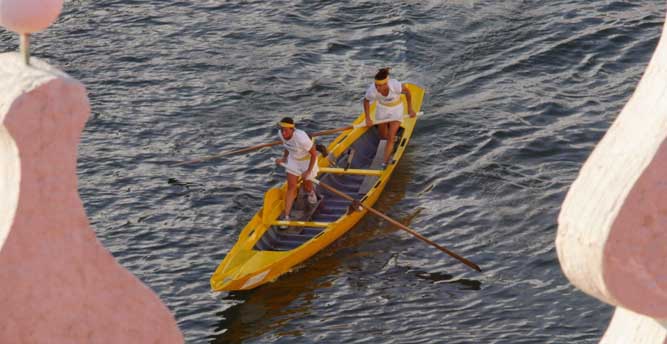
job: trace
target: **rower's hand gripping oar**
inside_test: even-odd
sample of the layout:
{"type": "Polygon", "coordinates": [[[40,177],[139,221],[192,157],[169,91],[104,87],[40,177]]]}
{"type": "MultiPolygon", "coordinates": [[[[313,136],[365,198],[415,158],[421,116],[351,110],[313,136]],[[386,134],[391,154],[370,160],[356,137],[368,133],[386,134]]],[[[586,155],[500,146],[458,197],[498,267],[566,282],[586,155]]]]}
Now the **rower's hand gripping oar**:
{"type": "MultiPolygon", "coordinates": [[[[223,152],[215,155],[177,163],[172,166],[180,166],[190,164],[199,163],[212,160],[223,157],[228,155],[244,153],[263,148],[283,144],[280,140],[253,146],[240,149],[223,152]]],[[[332,134],[356,128],[362,128],[367,126],[363,121],[362,123],[343,127],[316,132],[311,134],[312,137],[321,136],[332,134]]],[[[375,125],[395,121],[392,119],[378,121],[373,123],[375,125]]],[[[420,112],[415,115],[420,117],[424,112],[420,112]]],[[[407,115],[403,118],[409,118],[407,115]]]]}
{"type": "MultiPolygon", "coordinates": [[[[414,230],[378,211],[371,207],[367,206],[348,195],[314,178],[309,178],[308,180],[349,201],[353,201],[353,204],[358,205],[369,211],[375,215],[387,221],[412,235],[426,243],[435,247],[443,252],[460,261],[466,265],[481,273],[481,269],[478,265],[448,249],[439,245],[423,236],[414,230]]],[[[302,175],[289,168],[283,163],[280,164],[290,173],[299,176],[302,175]]]]}

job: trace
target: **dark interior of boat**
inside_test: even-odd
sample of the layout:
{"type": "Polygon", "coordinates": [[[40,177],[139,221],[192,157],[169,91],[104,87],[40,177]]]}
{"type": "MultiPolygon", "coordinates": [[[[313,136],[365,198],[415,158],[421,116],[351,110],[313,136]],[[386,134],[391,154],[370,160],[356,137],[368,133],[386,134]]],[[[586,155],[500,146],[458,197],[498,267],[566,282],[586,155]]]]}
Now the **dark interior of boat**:
{"type": "MultiPolygon", "coordinates": [[[[290,216],[292,221],[329,222],[335,221],[349,211],[351,202],[340,197],[318,186],[316,190],[318,197],[318,204],[310,205],[306,200],[305,192],[301,186],[290,216]]],[[[380,169],[384,152],[385,142],[380,140],[377,128],[373,127],[357,140],[338,157],[329,156],[329,162],[335,162],[332,167],[358,169],[380,169]]],[[[322,233],[325,228],[319,227],[301,227],[293,226],[286,229],[281,229],[277,226],[271,226],[257,242],[253,249],[267,251],[286,251],[294,249],[316,236],[322,233]]],[[[334,188],[347,194],[355,199],[362,201],[367,192],[378,184],[378,176],[324,173],[319,175],[318,179],[334,188]]],[[[401,142],[403,130],[401,127],[397,135],[396,142],[401,142]]],[[[399,144],[394,144],[395,150],[399,144]]]]}

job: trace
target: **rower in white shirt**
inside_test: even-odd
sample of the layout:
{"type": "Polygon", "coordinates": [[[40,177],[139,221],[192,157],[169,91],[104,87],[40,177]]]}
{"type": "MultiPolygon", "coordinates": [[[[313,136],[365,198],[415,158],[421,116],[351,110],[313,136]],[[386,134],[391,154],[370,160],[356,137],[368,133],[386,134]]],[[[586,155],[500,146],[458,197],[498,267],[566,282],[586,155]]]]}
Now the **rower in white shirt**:
{"type": "Polygon", "coordinates": [[[285,207],[283,215],[283,220],[290,221],[290,213],[296,196],[298,177],[302,177],[304,186],[307,193],[307,199],[309,203],[314,204],[318,202],[313,183],[308,179],[317,177],[318,170],[316,145],[304,130],[297,129],[292,118],[286,117],[279,122],[280,131],[279,136],[283,143],[284,148],[284,153],[282,158],[276,159],[276,165],[285,164],[288,170],[287,177],[288,186],[285,198],[285,207]],[[295,175],[289,172],[290,170],[301,174],[295,175]]]}
{"type": "Polygon", "coordinates": [[[404,112],[403,102],[401,100],[401,94],[405,94],[408,108],[408,115],[415,118],[416,114],[412,107],[411,94],[407,87],[397,80],[389,78],[389,72],[390,68],[384,68],[379,70],[375,76],[375,80],[367,89],[363,102],[363,109],[367,128],[371,126],[372,122],[369,109],[372,102],[377,101],[375,117],[375,121],[388,120],[393,120],[385,123],[378,124],[378,129],[381,139],[386,139],[387,141],[382,168],[386,168],[393,150],[394,138],[400,126],[404,112]]]}

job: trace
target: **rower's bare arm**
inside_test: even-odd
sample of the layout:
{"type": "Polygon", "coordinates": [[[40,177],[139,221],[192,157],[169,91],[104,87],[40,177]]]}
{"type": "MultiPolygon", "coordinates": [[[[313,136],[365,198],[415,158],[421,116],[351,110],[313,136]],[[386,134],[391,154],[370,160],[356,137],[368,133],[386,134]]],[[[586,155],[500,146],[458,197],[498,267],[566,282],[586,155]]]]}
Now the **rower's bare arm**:
{"type": "Polygon", "coordinates": [[[411,116],[409,117],[414,117],[417,115],[416,114],[412,107],[411,93],[409,89],[404,83],[402,86],[402,93],[405,94],[406,98],[407,105],[408,109],[408,114],[411,116]]]}
{"type": "Polygon", "coordinates": [[[302,174],[302,179],[307,180],[308,179],[314,167],[314,166],[317,162],[317,155],[316,144],[315,146],[314,142],[309,151],[310,157],[308,169],[302,174]]]}
{"type": "Polygon", "coordinates": [[[364,96],[363,103],[363,107],[366,125],[368,127],[372,126],[372,122],[370,118],[370,103],[364,96]]]}
{"type": "Polygon", "coordinates": [[[275,160],[275,162],[278,166],[279,165],[282,163],[286,163],[289,152],[286,148],[285,150],[284,148],[283,157],[275,160]]]}

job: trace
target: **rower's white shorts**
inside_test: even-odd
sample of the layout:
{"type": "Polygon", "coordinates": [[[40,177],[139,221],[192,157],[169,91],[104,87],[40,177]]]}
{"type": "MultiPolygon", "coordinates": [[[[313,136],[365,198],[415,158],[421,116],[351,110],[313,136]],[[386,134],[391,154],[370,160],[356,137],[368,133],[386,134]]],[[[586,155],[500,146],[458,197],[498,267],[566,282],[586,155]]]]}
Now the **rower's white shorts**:
{"type": "Polygon", "coordinates": [[[389,120],[403,121],[404,111],[403,105],[402,103],[392,107],[387,107],[382,105],[378,103],[376,107],[376,111],[375,118],[376,121],[389,120]]]}
{"type": "MultiPolygon", "coordinates": [[[[299,173],[298,177],[305,172],[308,168],[311,159],[303,160],[298,160],[294,158],[290,155],[288,155],[287,164],[288,169],[299,173]]],[[[316,161],[313,167],[310,177],[312,178],[316,178],[319,170],[318,165],[316,161]]],[[[287,172],[291,174],[293,173],[287,172]]]]}

